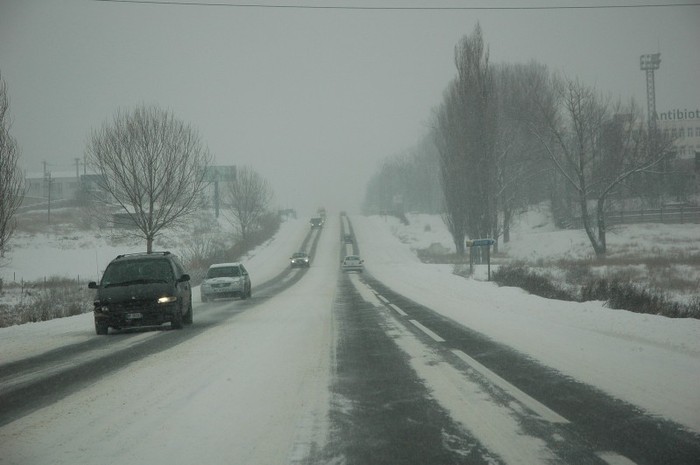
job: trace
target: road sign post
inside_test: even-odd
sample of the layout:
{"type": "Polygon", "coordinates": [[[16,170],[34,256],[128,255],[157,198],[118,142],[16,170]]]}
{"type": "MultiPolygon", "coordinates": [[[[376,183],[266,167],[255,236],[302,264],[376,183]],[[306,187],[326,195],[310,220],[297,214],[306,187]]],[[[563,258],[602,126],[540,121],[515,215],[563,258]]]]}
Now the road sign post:
{"type": "Polygon", "coordinates": [[[490,281],[491,274],[490,265],[490,249],[493,244],[495,244],[495,240],[488,238],[482,238],[484,239],[468,240],[466,242],[466,247],[468,247],[470,251],[470,275],[474,274],[473,273],[473,253],[474,247],[486,247],[486,252],[488,275],[488,281],[490,281]]]}

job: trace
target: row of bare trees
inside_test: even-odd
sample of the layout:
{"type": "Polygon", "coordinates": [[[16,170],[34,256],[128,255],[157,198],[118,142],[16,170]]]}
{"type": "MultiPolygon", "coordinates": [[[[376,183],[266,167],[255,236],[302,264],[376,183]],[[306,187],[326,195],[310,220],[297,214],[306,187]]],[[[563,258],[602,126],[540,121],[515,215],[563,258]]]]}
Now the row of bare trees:
{"type": "Polygon", "coordinates": [[[370,214],[382,213],[399,214],[405,211],[415,211],[427,213],[439,213],[442,205],[442,194],[439,183],[439,166],[437,162],[437,150],[432,139],[425,136],[417,145],[384,161],[377,172],[372,176],[367,185],[363,205],[363,212],[370,214]]]}
{"type": "Polygon", "coordinates": [[[16,227],[15,213],[20,206],[26,189],[24,175],[19,166],[20,152],[16,141],[10,134],[11,123],[9,112],[9,100],[6,83],[0,74],[0,258],[4,257],[6,249],[16,227]]]}
{"type": "Polygon", "coordinates": [[[654,177],[657,167],[669,158],[672,141],[647,124],[642,111],[633,101],[622,103],[577,80],[554,75],[543,65],[533,62],[522,64],[491,64],[481,28],[478,24],[473,33],[461,39],[455,48],[456,76],[443,93],[443,99],[435,113],[431,135],[434,144],[443,200],[442,213],[458,253],[464,254],[466,238],[495,238],[508,242],[510,224],[514,214],[528,205],[546,198],[567,206],[570,216],[580,216],[596,256],[604,256],[607,252],[605,214],[611,198],[631,193],[634,182],[639,183],[641,176],[654,177]]]}
{"type": "MultiPolygon", "coordinates": [[[[165,229],[178,226],[204,207],[203,193],[209,181],[206,177],[213,159],[194,128],[176,118],[172,112],[153,106],[140,106],[131,111],[117,111],[113,119],[91,133],[86,150],[86,160],[95,182],[86,199],[90,214],[100,223],[110,223],[119,218],[135,231],[138,237],[145,239],[147,253],[152,251],[154,239],[165,229]]],[[[9,105],[5,82],[0,78],[0,256],[4,255],[8,242],[16,227],[15,214],[22,202],[25,191],[25,178],[19,167],[19,151],[16,141],[10,136],[9,105]]],[[[237,170],[237,176],[223,183],[223,201],[229,221],[236,227],[242,241],[247,241],[270,209],[273,193],[270,184],[249,166],[237,170]]]]}

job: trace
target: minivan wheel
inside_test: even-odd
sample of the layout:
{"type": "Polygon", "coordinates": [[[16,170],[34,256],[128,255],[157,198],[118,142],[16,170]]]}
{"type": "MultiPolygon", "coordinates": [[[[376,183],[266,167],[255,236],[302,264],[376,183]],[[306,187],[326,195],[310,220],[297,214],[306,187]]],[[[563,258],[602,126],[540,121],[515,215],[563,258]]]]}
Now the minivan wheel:
{"type": "Polygon", "coordinates": [[[171,328],[174,329],[178,329],[178,330],[183,328],[183,320],[182,309],[180,308],[173,313],[171,321],[171,328]]]}
{"type": "Polygon", "coordinates": [[[96,334],[99,335],[107,335],[108,333],[108,325],[101,323],[96,320],[95,322],[95,326],[96,334]]]}
{"type": "Polygon", "coordinates": [[[183,320],[184,324],[189,325],[193,323],[193,308],[190,300],[188,311],[183,320]]]}

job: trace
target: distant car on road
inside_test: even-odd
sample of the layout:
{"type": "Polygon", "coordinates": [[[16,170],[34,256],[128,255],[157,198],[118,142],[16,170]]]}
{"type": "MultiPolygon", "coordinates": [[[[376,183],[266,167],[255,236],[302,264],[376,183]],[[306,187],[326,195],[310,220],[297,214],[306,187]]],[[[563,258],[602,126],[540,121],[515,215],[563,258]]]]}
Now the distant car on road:
{"type": "Polygon", "coordinates": [[[344,239],[344,243],[348,244],[352,244],[353,242],[353,238],[352,234],[344,234],[343,241],[344,239]]]}
{"type": "Polygon", "coordinates": [[[94,305],[94,319],[96,334],[101,335],[108,335],[109,327],[120,329],[127,327],[160,325],[169,322],[173,329],[181,329],[184,324],[192,324],[193,315],[190,278],[178,258],[169,252],[164,252],[139,253],[119,255],[108,264],[99,283],[89,282],[88,287],[96,290],[94,305]]]}
{"type": "Polygon", "coordinates": [[[343,271],[356,271],[363,272],[363,265],[364,261],[357,255],[347,255],[343,260],[341,266],[343,271]]]}
{"type": "Polygon", "coordinates": [[[206,302],[211,299],[217,298],[238,297],[242,299],[246,299],[252,297],[251,280],[249,274],[243,264],[235,262],[236,263],[224,263],[214,264],[210,266],[200,288],[201,301],[206,302]]]}
{"type": "Polygon", "coordinates": [[[314,217],[310,219],[311,228],[320,228],[323,226],[324,222],[323,218],[321,217],[314,217]]]}
{"type": "Polygon", "coordinates": [[[299,267],[310,267],[310,258],[308,254],[304,252],[298,252],[293,254],[290,258],[290,264],[292,268],[299,267]]]}

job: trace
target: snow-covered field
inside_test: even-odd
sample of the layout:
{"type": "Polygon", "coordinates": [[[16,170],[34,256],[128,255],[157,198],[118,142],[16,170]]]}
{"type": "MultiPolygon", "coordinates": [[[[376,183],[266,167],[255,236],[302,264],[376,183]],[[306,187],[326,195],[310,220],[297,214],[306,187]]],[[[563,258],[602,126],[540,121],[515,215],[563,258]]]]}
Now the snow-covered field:
{"type": "MultiPolygon", "coordinates": [[[[650,414],[671,419],[693,431],[700,433],[700,320],[674,319],[605,308],[600,302],[576,303],[543,299],[514,288],[501,288],[484,280],[485,271],[480,267],[472,280],[453,275],[451,265],[422,264],[413,250],[438,243],[451,248],[451,240],[438,217],[412,216],[408,227],[391,218],[352,216],[352,222],[367,271],[393,289],[556,370],[642,408],[650,414]]],[[[289,340],[282,329],[309,326],[309,341],[329,349],[332,342],[323,339],[321,328],[332,324],[314,309],[331,307],[337,270],[337,225],[326,230],[318,255],[327,258],[313,264],[306,277],[288,291],[300,305],[280,315],[281,296],[203,336],[158,356],[160,368],[151,371],[148,358],[133,366],[141,387],[157,384],[158,377],[177,370],[176,356],[188,353],[187,359],[198,375],[179,377],[180,382],[194,384],[186,391],[197,393],[183,407],[194,416],[203,411],[215,412],[196,437],[212,435],[211,445],[223,440],[218,432],[230,429],[231,414],[256,419],[253,430],[235,430],[242,438],[233,442],[245,448],[244,442],[283,416],[288,425],[318,424],[301,415],[299,408],[280,412],[271,409],[269,395],[255,395],[273,388],[252,385],[227,388],[227,376],[248,376],[263,383],[259,373],[282,358],[289,361],[278,377],[282,385],[284,375],[295,381],[288,385],[303,385],[300,377],[309,376],[308,392],[298,401],[327,403],[328,357],[314,357],[306,363],[296,347],[307,347],[305,354],[316,353],[299,340],[289,340]],[[253,351],[262,365],[243,364],[240,350],[253,351]],[[261,421],[257,412],[271,412],[275,421],[261,421]],[[220,336],[231,339],[224,347],[212,345],[220,336]],[[246,405],[228,395],[232,389],[246,399],[246,405]],[[217,361],[207,369],[212,357],[217,361]]],[[[93,426],[89,441],[110,430],[109,421],[85,409],[98,398],[115,394],[108,383],[97,383],[86,392],[73,395],[69,404],[53,406],[0,429],[0,441],[11,439],[17,443],[17,453],[48,457],[59,440],[67,463],[90,463],[79,459],[81,442],[57,428],[48,438],[31,432],[37,425],[58,424],[59,416],[71,415],[93,426]]],[[[41,353],[52,348],[94,337],[90,314],[0,329],[0,352],[4,362],[41,353]]],[[[586,254],[585,239],[580,231],[556,232],[541,218],[530,217],[515,233],[506,251],[514,256],[548,257],[586,254]]],[[[255,283],[261,283],[288,265],[287,257],[297,248],[309,228],[305,220],[289,220],[273,239],[244,258],[255,283]]],[[[58,261],[67,275],[87,274],[95,268],[94,249],[86,254],[49,246],[36,256],[29,248],[14,248],[12,266],[3,270],[5,276],[14,269],[39,276],[58,261]]],[[[639,248],[674,247],[674,243],[689,244],[689,253],[696,253],[700,242],[700,227],[641,225],[620,230],[610,238],[611,249],[634,240],[639,248]]],[[[130,410],[120,415],[118,405],[109,406],[136,431],[150,430],[150,438],[167,447],[171,430],[158,430],[165,421],[178,433],[191,429],[166,411],[183,401],[173,389],[156,402],[157,414],[151,418],[130,410]]],[[[125,463],[129,456],[124,450],[111,459],[105,449],[102,463],[125,463]]],[[[281,444],[294,444],[293,431],[275,429],[281,444]]],[[[284,449],[272,451],[269,463],[284,463],[284,449]]],[[[194,457],[203,462],[222,463],[214,450],[211,457],[194,457]]],[[[117,435],[115,440],[131,440],[125,433],[117,435]]],[[[76,429],[87,434],[90,428],[76,425],[76,429]]],[[[325,407],[316,404],[314,416],[325,407]]],[[[292,393],[280,392],[290,402],[292,393]]],[[[155,333],[145,333],[139,337],[154,337],[155,333]]],[[[105,257],[116,255],[111,249],[105,257]]]]}

